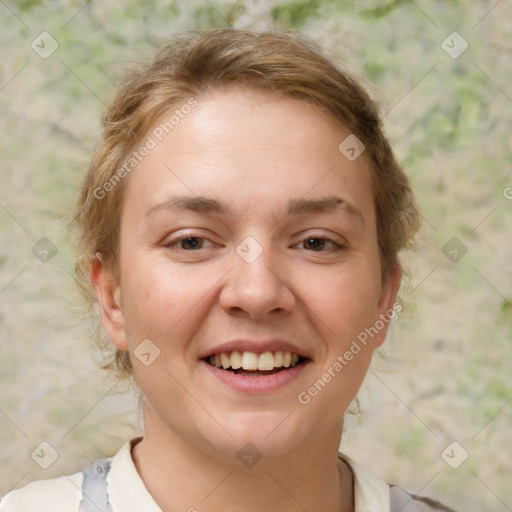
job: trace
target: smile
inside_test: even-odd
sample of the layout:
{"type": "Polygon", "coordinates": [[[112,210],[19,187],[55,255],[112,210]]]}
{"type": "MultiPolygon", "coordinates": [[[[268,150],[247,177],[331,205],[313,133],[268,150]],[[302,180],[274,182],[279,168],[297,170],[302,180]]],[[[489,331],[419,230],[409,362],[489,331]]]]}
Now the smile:
{"type": "Polygon", "coordinates": [[[211,355],[205,359],[208,364],[217,368],[239,375],[255,377],[269,376],[284,371],[288,371],[307,360],[298,354],[288,351],[267,351],[259,354],[251,351],[232,351],[230,352],[223,352],[211,355]]]}

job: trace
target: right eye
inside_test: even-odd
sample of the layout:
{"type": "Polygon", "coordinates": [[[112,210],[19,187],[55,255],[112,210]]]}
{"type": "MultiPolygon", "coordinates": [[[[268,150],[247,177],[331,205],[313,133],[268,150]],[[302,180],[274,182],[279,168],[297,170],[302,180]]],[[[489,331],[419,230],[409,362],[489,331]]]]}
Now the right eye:
{"type": "Polygon", "coordinates": [[[209,242],[213,246],[214,246],[213,242],[201,237],[195,236],[183,236],[178,238],[172,239],[165,243],[163,246],[171,250],[180,250],[193,251],[204,248],[204,243],[209,242]]]}

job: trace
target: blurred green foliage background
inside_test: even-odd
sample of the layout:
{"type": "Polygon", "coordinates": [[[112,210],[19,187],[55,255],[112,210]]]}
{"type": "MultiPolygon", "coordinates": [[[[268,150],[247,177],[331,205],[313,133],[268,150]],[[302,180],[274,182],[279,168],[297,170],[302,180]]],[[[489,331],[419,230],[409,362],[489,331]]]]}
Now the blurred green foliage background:
{"type": "Polygon", "coordinates": [[[73,251],[65,237],[76,193],[99,135],[99,119],[115,90],[115,82],[134,61],[146,60],[173,33],[189,29],[228,26],[261,30],[296,28],[342,66],[359,76],[381,106],[386,132],[416,191],[425,218],[417,249],[403,256],[412,276],[402,292],[409,311],[396,326],[361,393],[361,415],[348,418],[342,449],[383,478],[416,492],[433,496],[462,511],[512,511],[511,467],[512,439],[511,284],[512,156],[512,5],[505,1],[447,1],[241,0],[237,2],[196,0],[107,2],[10,0],[0,1],[0,114],[2,148],[0,174],[0,462],[0,495],[29,481],[77,471],[90,459],[114,452],[139,429],[136,400],[98,370],[98,357],[86,340],[88,327],[77,312],[81,304],[73,277],[73,251]],[[41,441],[48,441],[59,451],[59,459],[47,470],[40,469],[29,455],[41,441]],[[454,440],[470,454],[458,469],[450,468],[440,454],[454,440]],[[46,264],[37,259],[31,249],[43,237],[49,238],[59,251],[46,264]],[[49,57],[41,58],[30,45],[47,31],[59,46],[49,57]],[[452,238],[468,252],[457,262],[452,262],[442,250],[452,238]],[[469,47],[455,59],[444,50],[455,45],[452,33],[458,32],[469,47]]]}

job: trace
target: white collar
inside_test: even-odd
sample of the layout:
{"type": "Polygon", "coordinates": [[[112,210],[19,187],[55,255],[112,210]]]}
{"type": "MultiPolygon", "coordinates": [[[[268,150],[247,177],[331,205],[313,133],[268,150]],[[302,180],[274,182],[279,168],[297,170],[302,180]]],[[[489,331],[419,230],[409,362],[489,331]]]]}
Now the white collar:
{"type": "Polygon", "coordinates": [[[107,476],[107,481],[109,501],[114,511],[127,511],[162,512],[147,489],[135,466],[131,453],[131,447],[141,438],[136,438],[126,442],[113,458],[111,464],[111,468],[107,476]]]}
{"type": "Polygon", "coordinates": [[[366,469],[361,466],[345,454],[339,453],[337,455],[348,464],[354,476],[354,490],[355,512],[389,512],[390,508],[389,485],[385,482],[379,479],[366,469]]]}

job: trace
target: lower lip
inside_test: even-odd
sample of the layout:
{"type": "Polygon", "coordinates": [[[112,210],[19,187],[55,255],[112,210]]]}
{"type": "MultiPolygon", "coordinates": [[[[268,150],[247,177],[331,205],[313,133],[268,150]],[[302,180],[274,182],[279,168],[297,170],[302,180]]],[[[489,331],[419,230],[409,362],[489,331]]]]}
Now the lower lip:
{"type": "Polygon", "coordinates": [[[260,393],[278,390],[295,380],[302,372],[308,364],[308,362],[301,363],[292,368],[287,369],[271,375],[265,376],[250,376],[242,375],[221,369],[211,365],[202,359],[201,364],[205,365],[210,372],[223,383],[235,390],[248,393],[260,393]]]}

